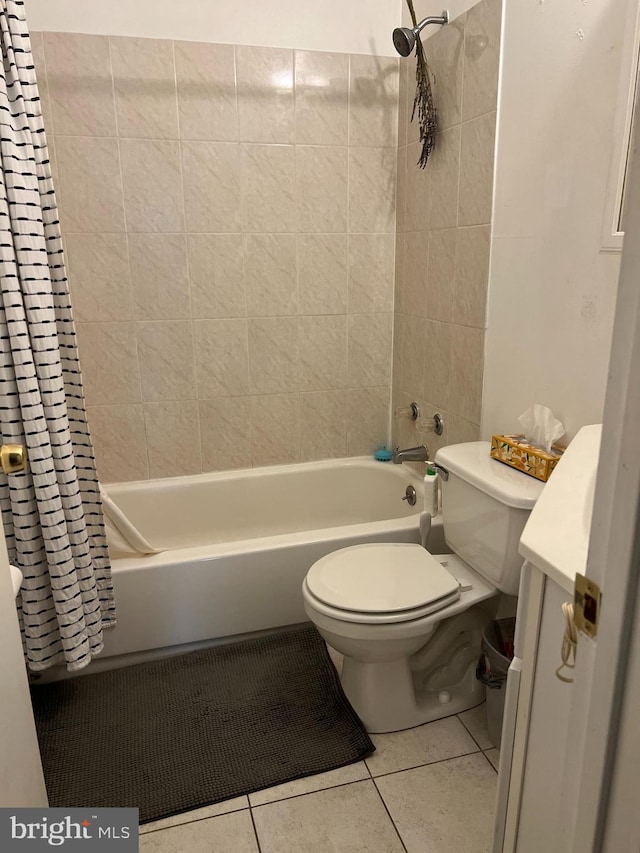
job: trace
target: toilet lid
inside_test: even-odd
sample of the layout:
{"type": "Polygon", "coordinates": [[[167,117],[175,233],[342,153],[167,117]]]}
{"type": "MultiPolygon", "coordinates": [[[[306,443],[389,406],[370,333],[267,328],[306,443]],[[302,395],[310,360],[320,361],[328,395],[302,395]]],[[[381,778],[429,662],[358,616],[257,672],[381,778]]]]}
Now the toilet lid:
{"type": "Polygon", "coordinates": [[[459,590],[458,581],[427,551],[419,545],[406,543],[378,543],[352,546],[332,553],[322,558],[311,567],[306,578],[308,589],[315,598],[334,608],[365,613],[393,613],[416,609],[443,599],[448,603],[459,590]]]}

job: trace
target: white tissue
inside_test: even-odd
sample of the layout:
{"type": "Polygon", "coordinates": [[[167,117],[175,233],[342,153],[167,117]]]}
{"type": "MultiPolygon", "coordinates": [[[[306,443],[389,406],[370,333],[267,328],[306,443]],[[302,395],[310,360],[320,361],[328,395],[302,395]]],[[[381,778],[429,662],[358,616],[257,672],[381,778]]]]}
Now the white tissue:
{"type": "Polygon", "coordinates": [[[562,423],[556,419],[550,409],[540,404],[536,404],[521,415],[518,420],[522,427],[527,441],[532,444],[550,451],[552,444],[565,434],[565,429],[562,423]]]}

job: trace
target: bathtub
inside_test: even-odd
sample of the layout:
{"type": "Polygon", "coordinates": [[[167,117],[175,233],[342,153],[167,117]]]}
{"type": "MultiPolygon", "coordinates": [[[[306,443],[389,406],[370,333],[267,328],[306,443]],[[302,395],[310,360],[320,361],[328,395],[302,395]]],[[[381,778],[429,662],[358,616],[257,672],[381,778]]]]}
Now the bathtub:
{"type": "MultiPolygon", "coordinates": [[[[423,507],[422,480],[405,466],[376,462],[367,458],[352,458],[106,486],[110,497],[153,547],[164,551],[147,556],[114,558],[112,563],[117,609],[117,626],[106,632],[105,648],[100,660],[147,652],[140,659],[165,653],[170,649],[265,631],[306,621],[301,592],[303,578],[314,561],[336,549],[360,543],[380,541],[419,542],[419,514],[423,507]],[[402,499],[409,484],[415,486],[419,499],[414,507],[402,499]]],[[[438,525],[433,531],[438,549],[438,525]]]]}

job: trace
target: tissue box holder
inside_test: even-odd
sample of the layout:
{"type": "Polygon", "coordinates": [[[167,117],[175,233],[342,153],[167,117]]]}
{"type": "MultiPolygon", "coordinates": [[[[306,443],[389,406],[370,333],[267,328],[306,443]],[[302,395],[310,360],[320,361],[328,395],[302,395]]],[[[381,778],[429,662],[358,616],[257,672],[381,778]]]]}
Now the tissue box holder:
{"type": "Polygon", "coordinates": [[[493,435],[491,441],[490,456],[495,459],[543,482],[547,481],[562,455],[563,449],[554,444],[550,452],[530,444],[526,440],[524,435],[493,435]]]}

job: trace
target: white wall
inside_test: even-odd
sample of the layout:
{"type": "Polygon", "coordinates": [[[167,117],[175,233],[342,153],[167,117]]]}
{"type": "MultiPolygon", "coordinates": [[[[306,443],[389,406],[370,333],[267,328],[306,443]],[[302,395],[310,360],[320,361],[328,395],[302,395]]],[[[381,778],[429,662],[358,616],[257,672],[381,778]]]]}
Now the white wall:
{"type": "MultiPolygon", "coordinates": [[[[449,20],[453,20],[476,4],[479,0],[414,0],[414,7],[418,21],[428,16],[440,15],[445,8],[449,12],[449,20]]],[[[403,21],[405,25],[409,25],[410,15],[406,4],[406,0],[402,0],[403,10],[403,21]]],[[[427,38],[437,30],[437,27],[429,27],[423,31],[424,38],[427,38]]]]}
{"type": "Polygon", "coordinates": [[[401,17],[401,0],[327,0],[305,3],[295,0],[185,0],[177,4],[170,0],[35,0],[26,0],[27,19],[31,29],[52,31],[134,36],[295,48],[302,49],[387,55],[394,55],[391,36],[401,17]]]}
{"type": "Polygon", "coordinates": [[[549,406],[566,426],[570,439],[581,425],[602,420],[620,256],[599,252],[605,192],[609,169],[625,10],[620,0],[505,0],[492,244],[482,424],[482,436],[519,429],[516,417],[535,401],[549,406]]]}

